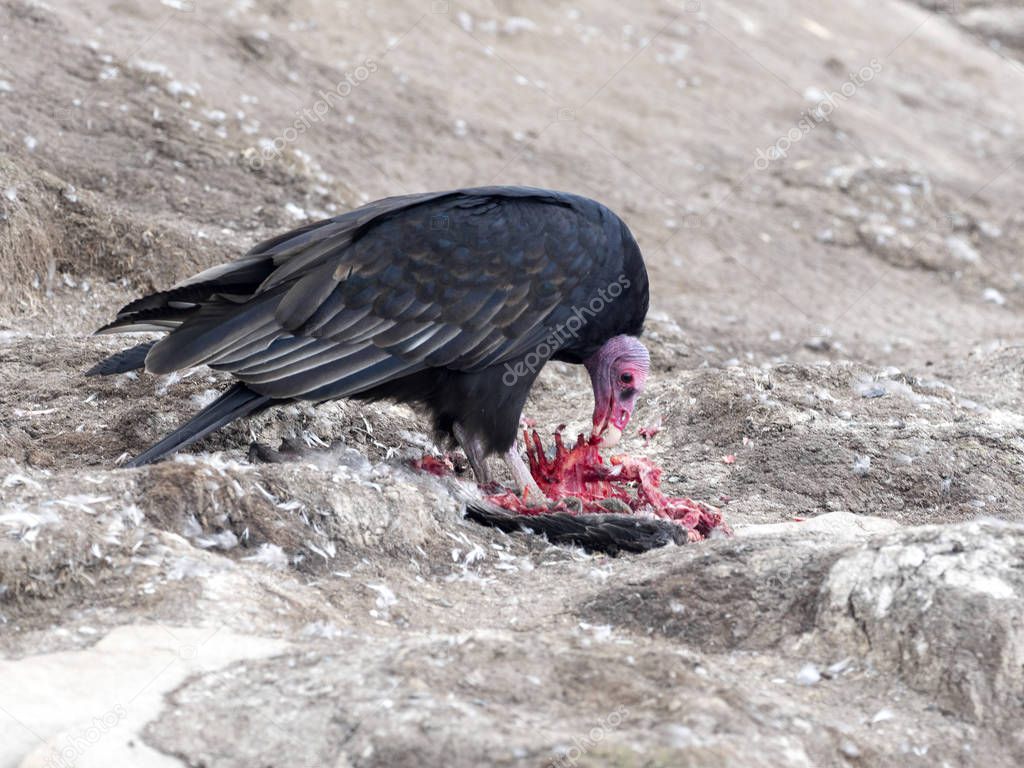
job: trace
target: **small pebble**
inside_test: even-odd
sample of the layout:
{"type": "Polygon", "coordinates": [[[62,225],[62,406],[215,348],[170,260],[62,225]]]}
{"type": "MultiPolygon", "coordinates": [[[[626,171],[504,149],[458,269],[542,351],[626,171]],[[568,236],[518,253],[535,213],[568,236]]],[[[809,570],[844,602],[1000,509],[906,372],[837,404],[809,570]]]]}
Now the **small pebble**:
{"type": "Polygon", "coordinates": [[[812,337],[805,342],[805,347],[810,350],[815,351],[827,351],[831,349],[832,345],[830,340],[819,337],[812,337]]]}
{"type": "Polygon", "coordinates": [[[1003,294],[994,288],[986,288],[983,292],[983,299],[987,302],[993,303],[999,306],[1005,305],[1006,300],[1003,294]]]}
{"type": "Polygon", "coordinates": [[[840,675],[848,669],[852,664],[854,660],[852,657],[847,657],[834,663],[825,669],[825,677],[834,678],[840,675]]]}
{"type": "Polygon", "coordinates": [[[821,675],[817,667],[810,663],[803,666],[796,675],[796,681],[799,685],[810,686],[820,682],[821,675]]]}
{"type": "Polygon", "coordinates": [[[978,221],[978,229],[987,237],[992,238],[997,238],[1001,236],[1002,232],[1001,228],[999,226],[987,221],[978,221]]]}
{"type": "Polygon", "coordinates": [[[853,470],[854,474],[861,477],[865,476],[870,472],[871,464],[870,456],[856,455],[853,465],[853,470]]]}
{"type": "Polygon", "coordinates": [[[871,718],[871,724],[875,724],[893,719],[895,716],[892,710],[888,708],[882,708],[871,718]]]}

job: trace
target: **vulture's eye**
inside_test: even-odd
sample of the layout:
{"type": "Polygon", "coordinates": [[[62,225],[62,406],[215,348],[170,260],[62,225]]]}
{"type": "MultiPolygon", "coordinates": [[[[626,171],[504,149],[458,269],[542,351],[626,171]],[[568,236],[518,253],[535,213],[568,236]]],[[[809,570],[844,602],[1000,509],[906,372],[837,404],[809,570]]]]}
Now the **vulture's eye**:
{"type": "Polygon", "coordinates": [[[631,384],[633,381],[633,373],[626,372],[621,374],[620,381],[624,384],[631,384]]]}

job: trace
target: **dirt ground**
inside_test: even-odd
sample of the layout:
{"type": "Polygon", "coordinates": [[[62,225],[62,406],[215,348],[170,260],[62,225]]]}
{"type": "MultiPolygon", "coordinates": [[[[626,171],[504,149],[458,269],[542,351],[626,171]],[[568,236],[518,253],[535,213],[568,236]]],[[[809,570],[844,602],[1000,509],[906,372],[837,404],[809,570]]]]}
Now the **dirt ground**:
{"type": "MultiPolygon", "coordinates": [[[[1024,479],[1022,175],[1024,6],[978,0],[723,3],[715,0],[399,2],[125,0],[78,3],[0,0],[0,616],[0,766],[140,766],[1017,766],[1024,760],[1024,479]],[[632,426],[661,425],[650,443],[629,432],[622,448],[663,465],[666,490],[720,506],[737,537],[612,559],[470,524],[449,482],[411,472],[407,460],[435,450],[417,413],[391,404],[284,408],[222,431],[175,460],[133,471],[117,467],[210,400],[224,377],[201,369],[184,376],[87,379],[81,373],[126,340],[89,335],[129,299],[239,254],[269,235],[391,194],[499,183],[549,187],[592,195],[622,214],[637,236],[652,276],[652,380],[632,426]],[[331,448],[289,464],[251,465],[247,445],[290,438],[331,448]]],[[[587,427],[592,399],[584,371],[554,363],[542,372],[526,410],[542,429],[587,427]]]]}

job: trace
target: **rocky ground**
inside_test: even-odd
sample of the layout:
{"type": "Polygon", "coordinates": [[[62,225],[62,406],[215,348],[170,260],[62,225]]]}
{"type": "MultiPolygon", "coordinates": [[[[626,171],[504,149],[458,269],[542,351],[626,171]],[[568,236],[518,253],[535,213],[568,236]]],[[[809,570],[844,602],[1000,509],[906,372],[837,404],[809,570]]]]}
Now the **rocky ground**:
{"type": "MultiPolygon", "coordinates": [[[[1024,17],[1018,3],[962,2],[542,2],[535,0],[388,3],[266,0],[56,3],[2,0],[0,10],[0,741],[0,766],[586,766],[1017,766],[1024,760],[1024,472],[1021,180],[1024,17]],[[737,536],[630,557],[597,556],[471,525],[447,482],[410,471],[407,460],[435,449],[415,412],[388,404],[285,408],[223,431],[176,460],[134,471],[116,467],[210,399],[221,379],[203,370],[182,377],[86,379],[80,373],[124,342],[88,335],[128,299],[239,253],[274,232],[393,193],[514,182],[597,196],[627,218],[646,255],[655,291],[648,330],[655,375],[634,424],[662,427],[648,444],[632,433],[623,446],[664,466],[666,489],[720,506],[737,536]],[[245,455],[252,439],[274,444],[287,437],[328,449],[290,464],[252,465],[245,455]]],[[[542,429],[586,427],[590,389],[582,371],[556,363],[544,370],[526,411],[542,429]]]]}

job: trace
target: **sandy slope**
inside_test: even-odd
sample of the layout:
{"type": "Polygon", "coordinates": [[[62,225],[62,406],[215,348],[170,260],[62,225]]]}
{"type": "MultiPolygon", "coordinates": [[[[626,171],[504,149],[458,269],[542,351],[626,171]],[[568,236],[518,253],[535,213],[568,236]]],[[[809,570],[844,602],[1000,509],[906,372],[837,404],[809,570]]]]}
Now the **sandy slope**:
{"type": "MultiPolygon", "coordinates": [[[[0,546],[0,765],[893,765],[1017,765],[1023,757],[1024,609],[1022,478],[1020,136],[1024,128],[1019,12],[985,3],[640,2],[190,3],[0,3],[0,546]],[[388,194],[487,183],[521,183],[578,191],[602,199],[629,220],[646,254],[655,289],[648,331],[656,375],[636,421],[664,426],[649,446],[633,436],[624,447],[662,463],[670,490],[721,505],[739,537],[617,561],[494,534],[465,522],[447,487],[404,468],[429,443],[414,412],[396,406],[289,408],[211,438],[199,454],[135,472],[113,468],[209,399],[220,380],[204,371],[181,379],[82,380],[79,373],[119,342],[87,335],[128,298],[239,253],[269,234],[388,194]],[[244,458],[248,442],[296,436],[337,447],[307,462],[253,467],[244,458]]],[[[590,397],[583,373],[558,364],[543,373],[527,411],[542,426],[585,427],[590,397]]]]}

